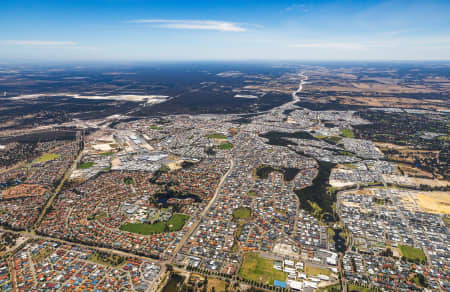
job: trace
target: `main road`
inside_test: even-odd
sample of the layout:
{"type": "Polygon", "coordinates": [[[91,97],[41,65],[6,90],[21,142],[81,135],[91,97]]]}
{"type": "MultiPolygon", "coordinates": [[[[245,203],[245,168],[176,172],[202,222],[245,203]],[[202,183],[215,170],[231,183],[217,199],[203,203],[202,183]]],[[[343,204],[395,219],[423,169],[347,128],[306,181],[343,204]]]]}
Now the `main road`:
{"type": "MultiPolygon", "coordinates": [[[[195,232],[197,228],[200,223],[204,218],[217,198],[224,183],[226,179],[231,173],[233,169],[234,165],[234,162],[231,156],[230,158],[230,167],[227,172],[223,175],[216,189],[212,199],[210,201],[203,211],[201,212],[199,217],[195,219],[195,220],[188,232],[186,233],[180,241],[172,254],[172,260],[175,255],[176,255],[179,250],[185,243],[188,238],[195,232]]],[[[168,261],[171,262],[171,259],[168,261]]]]}

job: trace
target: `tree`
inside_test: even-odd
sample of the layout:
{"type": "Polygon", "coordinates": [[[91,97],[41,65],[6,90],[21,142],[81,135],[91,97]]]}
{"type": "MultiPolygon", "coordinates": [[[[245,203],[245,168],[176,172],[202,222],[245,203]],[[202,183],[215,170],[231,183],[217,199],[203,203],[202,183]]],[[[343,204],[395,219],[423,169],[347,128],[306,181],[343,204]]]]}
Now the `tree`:
{"type": "Polygon", "coordinates": [[[381,252],[380,255],[383,256],[388,257],[392,257],[393,255],[393,253],[391,249],[389,248],[387,248],[387,249],[381,252]]]}

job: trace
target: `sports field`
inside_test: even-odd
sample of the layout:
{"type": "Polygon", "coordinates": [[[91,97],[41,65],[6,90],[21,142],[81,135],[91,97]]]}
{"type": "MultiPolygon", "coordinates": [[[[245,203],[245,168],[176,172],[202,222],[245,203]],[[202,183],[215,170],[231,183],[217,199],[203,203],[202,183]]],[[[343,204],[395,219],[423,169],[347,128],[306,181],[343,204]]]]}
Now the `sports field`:
{"type": "Polygon", "coordinates": [[[426,262],[426,257],[422,249],[415,248],[410,246],[403,245],[399,245],[399,248],[402,255],[403,256],[409,261],[415,262],[419,261],[420,262],[426,262]]]}
{"type": "Polygon", "coordinates": [[[259,282],[264,284],[268,284],[273,285],[274,280],[286,281],[286,275],[284,272],[273,269],[274,262],[271,260],[260,257],[257,253],[248,253],[244,255],[243,262],[239,272],[239,275],[248,280],[259,282]]]}
{"type": "Polygon", "coordinates": [[[189,219],[189,215],[179,214],[175,214],[166,222],[157,222],[152,224],[140,223],[127,223],[121,226],[120,229],[121,230],[130,232],[144,235],[148,235],[167,232],[172,232],[180,230],[184,226],[185,222],[189,219]]]}
{"type": "Polygon", "coordinates": [[[170,232],[175,231],[181,230],[184,225],[189,219],[190,218],[188,215],[182,214],[174,214],[167,222],[168,229],[170,232]]]}

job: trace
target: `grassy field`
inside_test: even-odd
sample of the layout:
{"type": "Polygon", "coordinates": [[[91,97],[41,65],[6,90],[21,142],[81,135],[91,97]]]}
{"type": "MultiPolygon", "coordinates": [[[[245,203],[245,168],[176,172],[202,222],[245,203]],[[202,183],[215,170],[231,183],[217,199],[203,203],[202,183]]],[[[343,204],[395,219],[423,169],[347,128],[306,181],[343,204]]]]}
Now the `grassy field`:
{"type": "Polygon", "coordinates": [[[128,177],[124,179],[124,183],[127,185],[134,185],[135,183],[135,182],[133,178],[128,177]]]}
{"type": "Polygon", "coordinates": [[[188,215],[182,214],[175,214],[168,220],[167,224],[169,232],[181,230],[184,225],[189,219],[190,218],[188,215]]]}
{"type": "Polygon", "coordinates": [[[250,209],[243,207],[239,207],[241,208],[234,209],[232,215],[234,219],[245,219],[249,217],[250,217],[251,214],[250,209]]]}
{"type": "Polygon", "coordinates": [[[53,250],[52,248],[48,247],[41,249],[40,251],[32,256],[33,261],[37,263],[39,263],[46,259],[47,258],[52,254],[53,250]]]}
{"type": "Polygon", "coordinates": [[[274,280],[286,281],[286,274],[273,268],[273,261],[261,257],[256,253],[248,253],[244,255],[243,263],[239,271],[239,275],[246,279],[272,285],[274,280]]]}
{"type": "Polygon", "coordinates": [[[211,134],[207,135],[207,138],[214,139],[227,139],[227,136],[223,135],[224,134],[215,133],[213,134],[211,134]]]}
{"type": "Polygon", "coordinates": [[[58,154],[50,153],[46,153],[44,154],[43,154],[39,157],[34,160],[33,163],[41,163],[57,159],[61,156],[58,154]]]}
{"type": "Polygon", "coordinates": [[[410,246],[403,245],[399,245],[399,248],[402,255],[403,256],[409,261],[415,262],[419,261],[420,262],[426,262],[426,257],[422,249],[415,248],[410,246]]]}
{"type": "Polygon", "coordinates": [[[127,223],[121,226],[120,229],[121,230],[130,232],[144,235],[148,235],[165,232],[167,227],[166,223],[162,222],[158,222],[153,224],[135,223],[127,223]]]}
{"type": "Polygon", "coordinates": [[[329,136],[322,139],[331,144],[335,144],[339,143],[342,138],[337,136],[329,136]]]}
{"type": "Polygon", "coordinates": [[[125,259],[124,257],[118,255],[105,253],[103,252],[98,252],[96,251],[89,256],[88,260],[89,260],[95,263],[116,267],[124,263],[125,259]]]}
{"type": "Polygon", "coordinates": [[[104,218],[108,217],[106,212],[100,212],[98,213],[92,214],[92,215],[87,217],[88,220],[98,220],[104,218]]]}
{"type": "Polygon", "coordinates": [[[152,130],[162,130],[163,128],[161,126],[153,125],[151,127],[152,130]]]}
{"type": "Polygon", "coordinates": [[[321,288],[315,291],[326,291],[331,292],[338,291],[342,291],[341,285],[340,284],[336,284],[336,285],[329,286],[321,288]]]}
{"type": "Polygon", "coordinates": [[[225,143],[221,143],[218,147],[219,149],[224,150],[228,150],[233,148],[235,146],[232,143],[228,142],[223,142],[225,143]]]}
{"type": "Polygon", "coordinates": [[[213,287],[215,292],[224,292],[226,289],[226,282],[222,280],[214,278],[208,278],[207,290],[208,292],[212,292],[213,289],[213,287]]]}
{"type": "Polygon", "coordinates": [[[101,156],[111,156],[115,153],[113,152],[104,152],[99,154],[101,156]]]}
{"type": "Polygon", "coordinates": [[[257,196],[257,193],[254,191],[250,191],[246,194],[249,196],[257,196]]]}
{"type": "Polygon", "coordinates": [[[189,218],[189,215],[179,214],[175,214],[166,222],[157,222],[152,224],[138,223],[127,223],[121,226],[120,229],[121,230],[130,232],[144,235],[148,235],[160,233],[177,231],[181,229],[189,218]]]}
{"type": "Polygon", "coordinates": [[[93,166],[94,164],[94,162],[82,162],[78,164],[77,167],[79,169],[87,169],[93,166]]]}
{"type": "Polygon", "coordinates": [[[348,129],[343,129],[341,130],[342,136],[343,136],[347,138],[354,138],[355,136],[352,130],[348,129]]]}
{"type": "Polygon", "coordinates": [[[348,168],[357,168],[357,166],[353,164],[349,163],[344,163],[343,165],[348,168]]]}
{"type": "Polygon", "coordinates": [[[306,264],[304,269],[306,274],[310,276],[313,276],[321,274],[324,275],[330,275],[331,273],[331,271],[327,269],[325,269],[314,267],[306,264]]]}

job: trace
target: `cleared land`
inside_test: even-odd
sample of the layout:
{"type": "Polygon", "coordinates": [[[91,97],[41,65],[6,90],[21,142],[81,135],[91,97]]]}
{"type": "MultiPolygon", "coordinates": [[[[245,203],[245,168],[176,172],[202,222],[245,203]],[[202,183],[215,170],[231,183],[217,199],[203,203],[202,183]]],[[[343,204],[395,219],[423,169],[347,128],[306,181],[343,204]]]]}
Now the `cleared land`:
{"type": "Polygon", "coordinates": [[[331,275],[331,271],[327,269],[324,269],[308,265],[305,265],[305,273],[310,276],[313,276],[321,274],[322,275],[331,275]]]}
{"type": "Polygon", "coordinates": [[[272,260],[265,259],[261,257],[256,253],[248,253],[244,255],[243,263],[239,271],[239,275],[248,280],[259,282],[261,283],[273,285],[273,281],[275,280],[286,281],[286,274],[273,268],[273,264],[274,264],[272,260]]]}
{"type": "Polygon", "coordinates": [[[46,190],[42,186],[38,185],[30,184],[22,184],[24,185],[20,185],[12,187],[4,191],[1,197],[3,199],[10,199],[22,197],[41,196],[44,194],[46,190]]]}
{"type": "Polygon", "coordinates": [[[450,215],[450,194],[447,192],[424,192],[416,195],[415,198],[418,205],[421,210],[428,212],[441,214],[450,215]]]}
{"type": "Polygon", "coordinates": [[[214,278],[208,278],[207,291],[210,292],[214,291],[217,292],[222,292],[226,291],[226,282],[222,280],[214,278]]]}
{"type": "Polygon", "coordinates": [[[89,256],[88,260],[92,261],[92,262],[104,265],[112,266],[115,267],[120,265],[125,261],[124,257],[118,255],[105,253],[101,252],[94,252],[89,256]]]}

